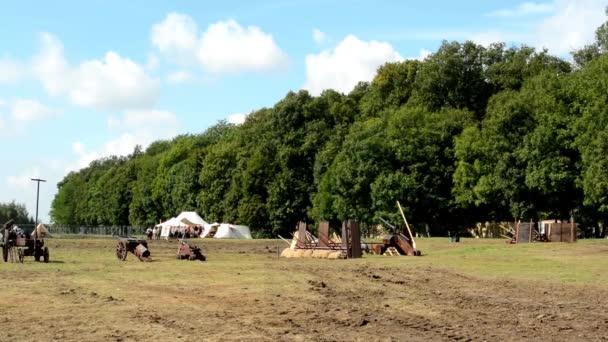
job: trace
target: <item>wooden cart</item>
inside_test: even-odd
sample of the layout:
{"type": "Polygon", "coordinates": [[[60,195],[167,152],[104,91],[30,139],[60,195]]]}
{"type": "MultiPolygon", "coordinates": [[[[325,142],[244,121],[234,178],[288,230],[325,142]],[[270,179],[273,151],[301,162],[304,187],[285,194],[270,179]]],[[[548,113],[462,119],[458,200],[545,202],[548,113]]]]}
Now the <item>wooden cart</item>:
{"type": "Polygon", "coordinates": [[[14,222],[11,220],[4,224],[2,231],[2,258],[4,262],[16,262],[23,263],[25,256],[33,256],[36,261],[49,262],[49,249],[45,244],[43,239],[37,235],[38,231],[35,228],[16,230],[14,222]]]}

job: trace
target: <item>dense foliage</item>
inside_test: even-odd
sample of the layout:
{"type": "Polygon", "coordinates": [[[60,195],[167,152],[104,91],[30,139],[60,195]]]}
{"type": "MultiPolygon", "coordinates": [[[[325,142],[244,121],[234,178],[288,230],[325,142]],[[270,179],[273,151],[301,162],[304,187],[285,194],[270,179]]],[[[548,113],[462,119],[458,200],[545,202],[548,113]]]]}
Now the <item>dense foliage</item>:
{"type": "Polygon", "coordinates": [[[0,203],[0,230],[2,225],[11,219],[18,224],[34,224],[34,219],[29,214],[24,204],[18,204],[13,201],[8,203],[0,203]]]}
{"type": "Polygon", "coordinates": [[[596,42],[573,53],[574,64],[527,46],[509,47],[501,43],[485,47],[472,43],[444,42],[437,52],[423,60],[382,65],[372,82],[359,84],[349,95],[328,90],[315,98],[305,91],[291,92],[274,106],[251,113],[244,124],[237,126],[221,122],[199,135],[182,135],[170,141],[156,141],[143,152],[139,147],[130,156],[106,158],[68,175],[59,183],[51,214],[56,223],[71,225],[149,225],[178,214],[182,210],[197,210],[206,220],[249,224],[258,235],[272,236],[292,230],[297,221],[357,219],[366,224],[378,223],[379,217],[397,221],[396,200],[401,201],[411,221],[439,233],[482,220],[549,218],[570,219],[590,223],[603,222],[608,216],[608,58],[606,46],[608,30],[604,24],[597,31],[596,42]]]}

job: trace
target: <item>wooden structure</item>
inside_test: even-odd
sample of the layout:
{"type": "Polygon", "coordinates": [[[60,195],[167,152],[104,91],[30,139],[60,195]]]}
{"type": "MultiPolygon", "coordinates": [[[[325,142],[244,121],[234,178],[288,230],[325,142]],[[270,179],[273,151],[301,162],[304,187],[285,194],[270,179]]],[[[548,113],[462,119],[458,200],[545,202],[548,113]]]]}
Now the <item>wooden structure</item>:
{"type": "Polygon", "coordinates": [[[564,222],[553,220],[555,222],[548,222],[546,220],[539,222],[542,226],[545,237],[546,235],[546,240],[550,242],[566,242],[573,243],[577,241],[578,224],[574,222],[564,222]]]}
{"type": "Polygon", "coordinates": [[[416,242],[412,230],[409,225],[399,201],[396,201],[401,215],[404,221],[406,229],[400,229],[383,220],[386,223],[394,230],[394,234],[385,236],[381,244],[375,244],[372,249],[373,253],[379,255],[387,255],[392,256],[396,255],[419,256],[421,255],[421,251],[417,249],[416,242]]]}
{"type": "Polygon", "coordinates": [[[375,244],[373,250],[375,254],[380,255],[389,255],[391,256],[396,255],[419,256],[421,255],[421,251],[415,248],[412,243],[412,239],[401,233],[385,236],[383,239],[383,243],[379,244],[375,244]]]}
{"type": "Polygon", "coordinates": [[[24,263],[24,256],[34,256],[35,261],[42,261],[48,264],[50,257],[48,247],[44,245],[44,239],[38,235],[39,230],[37,226],[31,231],[14,229],[15,225],[13,220],[10,220],[3,225],[2,234],[2,258],[4,262],[15,262],[24,263]]]}
{"type": "Polygon", "coordinates": [[[528,222],[523,222],[519,221],[507,227],[501,225],[502,229],[510,236],[502,235],[502,236],[508,239],[506,243],[513,243],[548,242],[564,242],[573,243],[577,241],[578,224],[574,222],[564,222],[556,220],[542,220],[536,224],[532,221],[528,222]]]}
{"type": "Polygon", "coordinates": [[[123,261],[127,259],[128,251],[136,255],[140,261],[151,261],[150,252],[147,247],[147,243],[146,240],[133,238],[135,237],[125,236],[127,237],[119,237],[118,242],[116,248],[116,255],[119,260],[123,261]]]}
{"type": "Polygon", "coordinates": [[[354,220],[349,220],[342,223],[341,235],[334,234],[330,236],[330,227],[329,222],[324,221],[319,223],[319,236],[318,238],[308,231],[306,222],[298,222],[297,231],[293,234],[293,238],[289,249],[295,251],[304,251],[308,250],[317,251],[340,252],[342,258],[362,258],[362,252],[360,228],[358,222],[354,220]]]}
{"type": "Polygon", "coordinates": [[[518,243],[527,243],[538,240],[538,235],[534,229],[534,225],[533,222],[523,222],[519,221],[516,223],[515,234],[515,241],[518,243]]]}

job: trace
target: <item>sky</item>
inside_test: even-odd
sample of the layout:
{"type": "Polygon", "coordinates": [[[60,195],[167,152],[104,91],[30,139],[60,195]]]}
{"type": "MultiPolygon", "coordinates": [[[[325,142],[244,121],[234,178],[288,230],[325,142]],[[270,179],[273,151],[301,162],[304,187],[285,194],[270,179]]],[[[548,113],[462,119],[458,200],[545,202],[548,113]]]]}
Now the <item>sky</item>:
{"type": "Polygon", "coordinates": [[[39,214],[40,220],[48,223],[50,206],[59,181],[68,173],[87,166],[92,160],[106,156],[130,154],[137,144],[145,147],[155,140],[170,139],[178,134],[199,133],[221,120],[239,123],[252,111],[273,105],[290,91],[305,89],[315,96],[328,87],[347,94],[359,81],[371,81],[377,67],[387,62],[424,58],[437,49],[443,40],[472,41],[485,45],[498,41],[517,46],[523,44],[546,49],[562,58],[569,58],[569,52],[593,41],[595,28],[606,20],[604,11],[608,0],[557,0],[542,2],[464,0],[460,1],[336,0],[110,1],[44,1],[22,0],[3,2],[0,20],[3,28],[0,32],[0,203],[14,201],[25,204],[32,217],[36,209],[36,184],[30,178],[41,178],[39,214]]]}

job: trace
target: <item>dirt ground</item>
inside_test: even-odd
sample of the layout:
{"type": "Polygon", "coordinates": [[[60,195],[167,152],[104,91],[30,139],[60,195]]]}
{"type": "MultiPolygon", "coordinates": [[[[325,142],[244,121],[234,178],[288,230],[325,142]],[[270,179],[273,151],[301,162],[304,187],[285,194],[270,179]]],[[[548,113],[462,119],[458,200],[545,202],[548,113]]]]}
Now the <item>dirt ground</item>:
{"type": "Polygon", "coordinates": [[[194,241],[208,258],[206,262],[175,261],[176,242],[152,241],[150,245],[154,262],[140,263],[131,253],[124,263],[114,257],[115,239],[55,239],[46,241],[51,249],[51,264],[35,263],[31,257],[22,265],[0,263],[0,341],[222,341],[226,340],[285,341],[529,341],[593,341],[608,340],[608,286],[606,282],[608,242],[525,246],[506,246],[500,241],[465,240],[460,244],[449,244],[442,239],[419,242],[423,257],[394,257],[370,256],[355,260],[277,259],[275,250],[286,247],[281,241],[194,241]]]}

